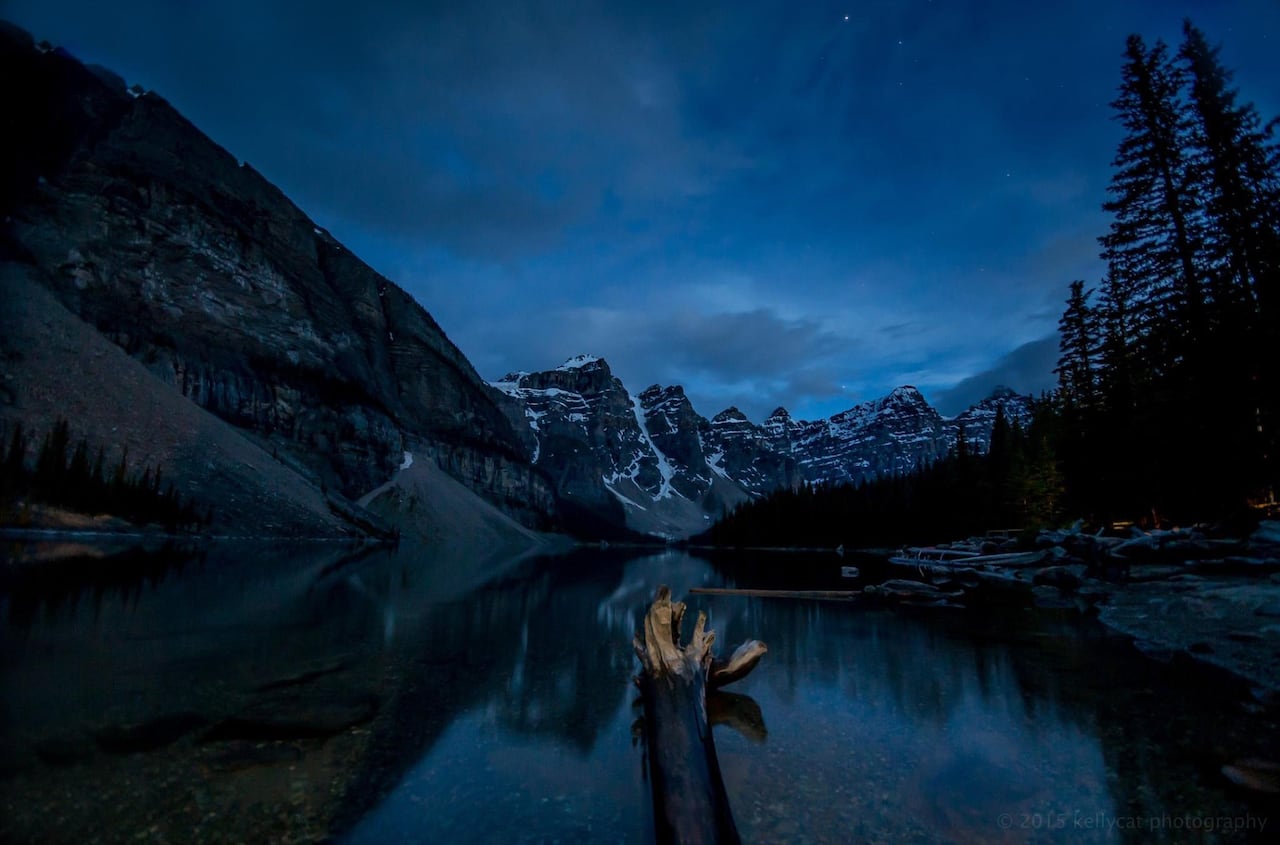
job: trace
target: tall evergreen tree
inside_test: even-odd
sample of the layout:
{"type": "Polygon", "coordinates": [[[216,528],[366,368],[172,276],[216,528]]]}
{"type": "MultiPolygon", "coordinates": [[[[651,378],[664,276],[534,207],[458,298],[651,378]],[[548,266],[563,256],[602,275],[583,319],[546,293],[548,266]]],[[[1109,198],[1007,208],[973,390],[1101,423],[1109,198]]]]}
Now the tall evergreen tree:
{"type": "Polygon", "coordinates": [[[1066,308],[1059,322],[1060,348],[1061,356],[1056,369],[1059,385],[1056,395],[1062,416],[1059,439],[1059,450],[1067,487],[1074,496],[1072,504],[1085,512],[1096,509],[1097,480],[1106,467],[1100,460],[1105,454],[1100,413],[1102,393],[1100,388],[1098,367],[1101,332],[1097,310],[1089,303],[1094,291],[1085,289],[1083,280],[1071,282],[1066,308]]]}
{"type": "Polygon", "coordinates": [[[1095,311],[1099,326],[1099,353],[1097,382],[1100,400],[1110,414],[1132,415],[1136,393],[1141,393],[1144,374],[1140,367],[1137,340],[1140,333],[1139,319],[1133,306],[1135,296],[1132,284],[1123,276],[1109,274],[1104,278],[1098,306],[1095,311]]]}
{"type": "Polygon", "coordinates": [[[1261,127],[1261,121],[1252,103],[1239,104],[1228,72],[1202,32],[1186,20],[1179,58],[1189,81],[1188,102],[1193,117],[1190,156],[1204,189],[1207,226],[1204,244],[1210,265],[1209,288],[1213,298],[1212,321],[1215,333],[1205,350],[1207,363],[1222,388],[1216,439],[1238,444],[1229,454],[1236,460],[1221,462],[1224,483],[1256,490],[1276,483],[1276,468],[1267,457],[1275,454],[1275,431],[1280,420],[1280,383],[1276,381],[1272,346],[1280,331],[1280,149],[1261,127]]]}
{"type": "Polygon", "coordinates": [[[68,456],[67,452],[70,442],[69,425],[65,419],[58,419],[43,440],[41,449],[37,458],[34,482],[37,489],[44,494],[59,493],[64,487],[66,476],[68,456]]]}
{"type": "Polygon", "coordinates": [[[1275,479],[1276,470],[1265,458],[1276,451],[1272,433],[1280,425],[1280,390],[1270,345],[1280,333],[1277,296],[1280,259],[1280,155],[1251,105],[1239,105],[1227,71],[1200,31],[1187,22],[1184,43],[1175,58],[1161,41],[1149,49],[1138,35],[1127,39],[1119,94],[1112,104],[1126,133],[1117,150],[1106,209],[1114,216],[1108,233],[1099,239],[1108,270],[1095,302],[1083,282],[1074,283],[1060,324],[1062,356],[1058,364],[1060,432],[1053,440],[1075,507],[1085,501],[1110,516],[1154,510],[1188,517],[1228,509],[1275,479]]]}
{"type": "Polygon", "coordinates": [[[1275,166],[1276,149],[1270,142],[1252,103],[1237,104],[1237,91],[1230,87],[1232,73],[1220,63],[1218,47],[1211,47],[1201,31],[1186,20],[1179,57],[1189,82],[1189,101],[1193,117],[1190,139],[1191,155],[1206,195],[1206,212],[1211,224],[1205,233],[1205,245],[1213,262],[1213,293],[1222,300],[1253,300],[1274,321],[1280,292],[1280,177],[1275,166]]]}
{"type": "Polygon", "coordinates": [[[1059,381],[1059,392],[1064,402],[1071,408],[1083,411],[1093,408],[1097,402],[1098,385],[1095,361],[1097,356],[1099,331],[1089,300],[1093,290],[1085,291],[1083,279],[1071,282],[1067,306],[1059,323],[1061,357],[1055,370],[1059,381]]]}
{"type": "Polygon", "coordinates": [[[1207,285],[1210,263],[1204,244],[1209,229],[1202,171],[1190,154],[1195,122],[1182,95],[1187,74],[1161,41],[1148,50],[1138,35],[1127,40],[1120,93],[1112,105],[1127,132],[1118,149],[1106,210],[1115,215],[1109,233],[1100,239],[1110,278],[1104,295],[1106,343],[1117,356],[1104,375],[1124,378],[1107,387],[1129,391],[1112,422],[1120,426],[1110,459],[1132,467],[1131,504],[1163,510],[1187,504],[1191,497],[1220,492],[1222,463],[1201,446],[1217,439],[1213,402],[1221,356],[1212,353],[1215,323],[1210,308],[1216,304],[1207,285]],[[1171,454],[1180,454],[1180,461],[1167,460],[1171,454]]]}
{"type": "Polygon", "coordinates": [[[1139,350],[1139,320],[1132,305],[1134,300],[1133,287],[1125,277],[1109,273],[1104,279],[1095,313],[1099,324],[1099,349],[1097,378],[1099,407],[1095,423],[1096,437],[1086,467],[1069,473],[1069,483],[1076,482],[1075,497],[1102,514],[1114,518],[1130,514],[1144,486],[1146,454],[1141,445],[1138,397],[1150,394],[1150,371],[1142,366],[1139,350]],[[1079,489],[1079,480],[1093,471],[1088,489],[1079,489]]]}
{"type": "Polygon", "coordinates": [[[1191,130],[1189,121],[1178,100],[1183,73],[1170,57],[1166,45],[1159,41],[1148,51],[1139,35],[1131,35],[1127,41],[1120,93],[1112,105],[1127,133],[1112,164],[1116,167],[1109,190],[1113,197],[1103,205],[1114,217],[1109,233],[1100,239],[1111,276],[1132,290],[1128,306],[1136,318],[1144,364],[1159,375],[1169,371],[1204,332],[1202,271],[1195,251],[1203,230],[1193,173],[1182,153],[1191,130]]]}
{"type": "Polygon", "coordinates": [[[23,471],[25,459],[25,440],[22,423],[15,423],[11,436],[5,459],[6,473],[16,478],[23,471]]]}

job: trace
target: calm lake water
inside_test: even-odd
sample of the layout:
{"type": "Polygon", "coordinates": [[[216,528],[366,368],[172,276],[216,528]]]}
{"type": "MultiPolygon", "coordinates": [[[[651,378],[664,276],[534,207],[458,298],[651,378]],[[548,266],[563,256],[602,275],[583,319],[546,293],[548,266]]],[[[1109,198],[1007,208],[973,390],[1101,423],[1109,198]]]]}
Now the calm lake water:
{"type": "MultiPolygon", "coordinates": [[[[837,557],[697,557],[681,552],[633,554],[593,551],[484,569],[423,559],[409,550],[364,552],[312,543],[287,547],[228,545],[102,558],[92,549],[18,577],[10,564],[0,588],[4,630],[0,660],[0,840],[22,842],[221,841],[466,842],[649,842],[653,836],[629,640],[658,584],[667,583],[695,609],[707,609],[722,652],[753,636],[771,648],[760,666],[717,706],[738,714],[714,731],[724,777],[743,840],[761,842],[1025,842],[1273,841],[1280,813],[1232,788],[1218,772],[1223,763],[1243,757],[1277,758],[1276,716],[1233,681],[1178,664],[1157,664],[1090,624],[1014,610],[908,614],[843,603],[687,595],[692,586],[841,586],[837,557]]],[[[48,553],[48,548],[12,547],[10,557],[48,553]]]]}

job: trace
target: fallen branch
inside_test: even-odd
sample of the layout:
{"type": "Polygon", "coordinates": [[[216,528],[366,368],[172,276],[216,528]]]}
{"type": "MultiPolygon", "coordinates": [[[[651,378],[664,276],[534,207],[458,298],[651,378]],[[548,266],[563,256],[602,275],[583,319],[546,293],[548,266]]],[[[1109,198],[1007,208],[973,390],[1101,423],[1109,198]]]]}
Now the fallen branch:
{"type": "Polygon", "coordinates": [[[722,595],[730,595],[752,597],[810,599],[855,600],[861,595],[859,590],[789,590],[767,589],[731,588],[699,588],[690,588],[690,593],[697,594],[722,595]]]}
{"type": "Polygon", "coordinates": [[[708,685],[710,689],[717,690],[744,677],[752,671],[767,651],[765,644],[755,639],[742,643],[732,654],[728,660],[713,658],[708,675],[708,685]]]}

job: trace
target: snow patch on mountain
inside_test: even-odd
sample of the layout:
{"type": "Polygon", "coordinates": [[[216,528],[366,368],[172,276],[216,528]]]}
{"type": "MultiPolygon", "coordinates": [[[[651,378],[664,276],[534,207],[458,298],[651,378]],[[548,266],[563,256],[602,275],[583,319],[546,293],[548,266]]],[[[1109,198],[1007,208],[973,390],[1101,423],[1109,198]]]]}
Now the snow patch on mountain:
{"type": "Polygon", "coordinates": [[[717,475],[725,479],[732,480],[725,468],[723,464],[725,457],[725,452],[723,449],[707,450],[704,445],[704,451],[706,455],[706,462],[710,469],[717,475]]]}
{"type": "Polygon", "coordinates": [[[566,371],[583,368],[590,364],[599,363],[602,359],[597,356],[586,354],[582,354],[571,357],[555,369],[559,371],[566,371]]]}
{"type": "Polygon", "coordinates": [[[662,479],[661,486],[654,498],[658,500],[680,494],[672,488],[671,482],[675,472],[665,454],[655,445],[646,425],[645,415],[638,399],[628,392],[627,396],[631,403],[633,411],[642,440],[657,460],[657,467],[662,479]]]}
{"type": "Polygon", "coordinates": [[[602,480],[606,488],[611,493],[623,504],[641,511],[647,511],[648,509],[629,498],[617,490],[609,479],[602,476],[602,480]]]}

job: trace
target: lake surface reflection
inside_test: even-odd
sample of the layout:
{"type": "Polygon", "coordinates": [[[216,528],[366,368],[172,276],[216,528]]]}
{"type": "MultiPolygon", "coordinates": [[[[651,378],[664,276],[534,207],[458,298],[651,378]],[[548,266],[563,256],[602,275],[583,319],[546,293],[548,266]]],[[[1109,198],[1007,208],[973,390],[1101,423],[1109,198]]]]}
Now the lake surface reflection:
{"type": "Polygon", "coordinates": [[[1274,754],[1275,720],[1234,683],[1151,662],[1088,624],[1047,622],[1024,611],[907,615],[843,603],[687,595],[693,586],[831,586],[837,559],[700,558],[678,551],[639,555],[595,550],[483,569],[421,558],[409,550],[364,552],[315,544],[269,548],[227,545],[98,559],[84,554],[38,578],[8,574],[0,590],[6,628],[0,658],[0,838],[13,841],[309,841],[334,836],[349,842],[646,842],[652,838],[651,807],[637,732],[631,636],[659,583],[708,613],[722,651],[751,636],[767,641],[771,651],[726,703],[740,714],[715,730],[724,777],[744,840],[766,842],[1264,841],[1270,833],[1188,830],[1251,817],[1255,829],[1270,810],[1230,790],[1217,769],[1229,759],[1274,754]],[[1162,829],[1132,828],[1154,818],[1162,829]]]}

